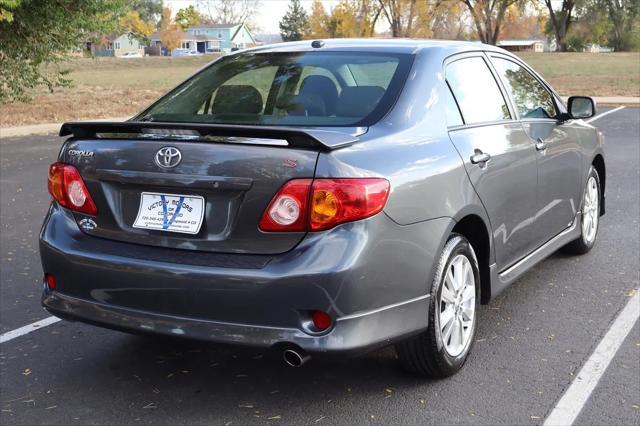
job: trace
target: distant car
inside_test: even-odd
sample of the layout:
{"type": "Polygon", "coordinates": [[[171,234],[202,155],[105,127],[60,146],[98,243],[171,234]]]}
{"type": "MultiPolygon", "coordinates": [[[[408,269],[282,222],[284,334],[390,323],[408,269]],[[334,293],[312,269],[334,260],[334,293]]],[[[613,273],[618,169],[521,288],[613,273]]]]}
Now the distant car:
{"type": "Polygon", "coordinates": [[[189,50],[187,49],[177,48],[172,50],[171,55],[173,57],[175,57],[188,56],[189,50]]]}
{"type": "Polygon", "coordinates": [[[207,48],[205,52],[207,54],[209,54],[222,53],[222,49],[220,48],[207,48]]]}
{"type": "Polygon", "coordinates": [[[178,48],[173,50],[171,56],[175,57],[194,56],[199,56],[203,54],[201,53],[196,50],[178,48]]]}
{"type": "MultiPolygon", "coordinates": [[[[44,273],[42,304],[54,315],[110,328],[272,348],[281,353],[287,365],[300,366],[313,354],[364,351],[394,343],[400,361],[417,375],[448,376],[462,367],[474,343],[481,303],[487,303],[534,265],[561,248],[578,255],[594,247],[605,206],[605,165],[602,136],[586,119],[595,114],[594,101],[587,97],[570,97],[567,106],[556,92],[520,58],[502,49],[478,43],[423,40],[329,40],[271,45],[219,58],[129,121],[116,123],[64,123],[59,136],[73,135],[63,143],[57,162],[50,166],[48,187],[53,199],[40,234],[40,252],[44,273]]],[[[585,262],[572,262],[571,268],[583,268],[585,262]]]]}
{"type": "Polygon", "coordinates": [[[136,51],[128,51],[130,52],[126,52],[119,56],[123,59],[134,58],[142,58],[143,56],[140,52],[136,51]]]}

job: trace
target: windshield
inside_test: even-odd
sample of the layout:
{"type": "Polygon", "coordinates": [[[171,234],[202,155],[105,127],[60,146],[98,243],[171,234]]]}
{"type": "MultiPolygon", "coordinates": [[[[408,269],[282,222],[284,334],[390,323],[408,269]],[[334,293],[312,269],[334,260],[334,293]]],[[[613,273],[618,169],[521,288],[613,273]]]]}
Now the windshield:
{"type": "Polygon", "coordinates": [[[217,61],[176,88],[137,117],[141,120],[171,122],[187,122],[221,124],[324,126],[369,126],[384,116],[395,101],[404,83],[411,64],[411,55],[340,52],[298,52],[294,53],[248,53],[230,56],[217,61]]]}

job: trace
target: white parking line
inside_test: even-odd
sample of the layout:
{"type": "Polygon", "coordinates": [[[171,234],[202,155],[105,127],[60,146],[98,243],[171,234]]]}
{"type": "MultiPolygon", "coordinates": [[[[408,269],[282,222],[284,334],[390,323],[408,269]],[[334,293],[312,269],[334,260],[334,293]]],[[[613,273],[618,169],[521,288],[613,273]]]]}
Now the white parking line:
{"type": "Polygon", "coordinates": [[[576,419],[592,393],[601,377],[640,315],[640,289],[636,289],[633,297],[627,303],[571,384],[557,403],[544,422],[544,426],[571,425],[576,419]]]}
{"type": "Polygon", "coordinates": [[[0,344],[11,340],[16,338],[27,334],[55,323],[62,320],[61,319],[53,316],[51,316],[44,319],[25,326],[21,327],[17,329],[6,332],[0,335],[0,344]]]}
{"type": "Polygon", "coordinates": [[[609,114],[610,114],[625,108],[625,106],[621,106],[616,108],[605,112],[595,116],[588,120],[585,121],[588,123],[590,123],[609,114]]]}

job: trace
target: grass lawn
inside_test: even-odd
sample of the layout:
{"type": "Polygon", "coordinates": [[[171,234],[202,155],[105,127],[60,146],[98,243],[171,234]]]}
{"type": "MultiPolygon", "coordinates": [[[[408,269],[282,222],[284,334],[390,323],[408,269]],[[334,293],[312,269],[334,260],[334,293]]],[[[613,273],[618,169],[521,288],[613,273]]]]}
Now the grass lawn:
{"type": "Polygon", "coordinates": [[[624,52],[622,53],[522,53],[518,55],[539,73],[563,96],[577,95],[600,96],[640,96],[640,52],[624,52]]]}
{"type": "MultiPolygon", "coordinates": [[[[150,57],[139,59],[100,58],[94,59],[74,59],[63,67],[71,70],[69,76],[73,82],[73,87],[57,89],[54,93],[37,92],[32,102],[0,105],[0,127],[73,120],[130,116],[141,110],[165,92],[215,58],[211,54],[199,57],[184,58],[150,57]]],[[[521,57],[535,69],[563,95],[622,96],[640,96],[640,53],[521,53],[521,57]]]]}

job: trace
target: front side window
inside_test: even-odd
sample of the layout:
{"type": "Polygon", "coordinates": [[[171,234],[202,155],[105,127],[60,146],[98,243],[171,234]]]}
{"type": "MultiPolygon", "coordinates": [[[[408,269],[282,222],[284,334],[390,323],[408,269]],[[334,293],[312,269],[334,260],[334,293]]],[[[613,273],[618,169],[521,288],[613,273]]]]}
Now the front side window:
{"type": "Polygon", "coordinates": [[[473,124],[506,120],[511,118],[506,102],[492,74],[484,60],[480,57],[470,57],[454,61],[446,66],[446,79],[457,101],[466,124],[473,124]]]}
{"type": "Polygon", "coordinates": [[[412,55],[341,52],[287,52],[283,53],[249,53],[225,57],[216,62],[168,94],[140,115],[141,119],[161,121],[230,124],[332,126],[368,126],[380,119],[392,106],[402,87],[411,65],[412,55]]]}
{"type": "Polygon", "coordinates": [[[552,97],[548,90],[525,69],[521,66],[512,61],[501,58],[493,57],[492,61],[500,77],[508,90],[520,117],[524,119],[529,118],[554,118],[557,116],[552,97]]]}

